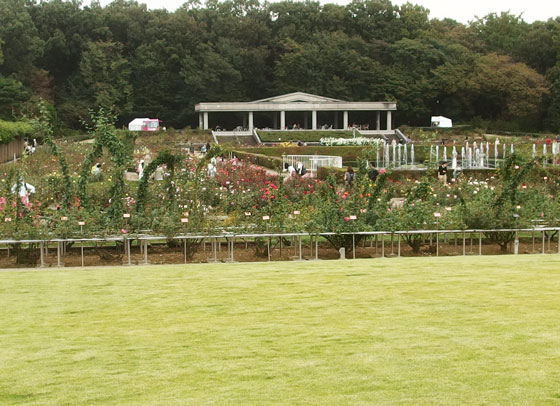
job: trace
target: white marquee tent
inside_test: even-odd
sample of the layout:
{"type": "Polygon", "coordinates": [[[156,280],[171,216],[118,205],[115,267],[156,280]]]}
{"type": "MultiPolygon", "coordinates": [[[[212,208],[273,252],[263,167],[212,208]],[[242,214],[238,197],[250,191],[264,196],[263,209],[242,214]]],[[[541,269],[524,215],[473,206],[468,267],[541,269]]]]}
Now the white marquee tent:
{"type": "Polygon", "coordinates": [[[432,116],[431,119],[431,126],[434,127],[447,128],[451,128],[452,126],[452,120],[443,116],[432,116]]]}

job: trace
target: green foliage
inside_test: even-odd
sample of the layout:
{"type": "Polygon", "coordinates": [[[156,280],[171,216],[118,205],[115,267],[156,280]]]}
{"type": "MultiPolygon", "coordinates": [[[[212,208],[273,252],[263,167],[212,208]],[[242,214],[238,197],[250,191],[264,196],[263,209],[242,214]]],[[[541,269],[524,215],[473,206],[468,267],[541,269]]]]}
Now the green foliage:
{"type": "Polygon", "coordinates": [[[184,158],[183,156],[174,154],[169,151],[161,151],[155,159],[147,165],[143,172],[143,176],[139,183],[136,202],[136,212],[141,213],[143,212],[147,197],[147,187],[152,175],[158,166],[165,164],[170,175],[165,177],[167,195],[168,199],[166,204],[163,208],[164,210],[174,205],[176,192],[174,187],[175,171],[178,167],[184,158]]]}
{"type": "Polygon", "coordinates": [[[36,26],[32,17],[32,11],[27,2],[20,0],[0,0],[0,16],[2,16],[2,23],[0,26],[0,41],[3,57],[3,62],[0,66],[0,75],[8,76],[13,75],[19,80],[23,82],[35,68],[34,64],[37,57],[42,53],[44,42],[39,38],[36,26]]]}
{"type": "Polygon", "coordinates": [[[363,148],[358,146],[306,146],[302,147],[292,146],[288,146],[284,147],[270,147],[248,148],[239,148],[237,149],[245,152],[281,158],[283,154],[290,155],[313,155],[315,154],[320,155],[341,156],[344,161],[356,161],[363,148]]]}
{"type": "Polygon", "coordinates": [[[102,107],[108,111],[112,111],[118,115],[125,116],[129,114],[132,107],[131,99],[132,87],[129,81],[131,71],[128,60],[123,57],[122,52],[122,45],[118,43],[101,41],[87,43],[83,52],[79,68],[81,81],[83,81],[85,95],[90,103],[95,106],[102,107]]]}
{"type": "MultiPolygon", "coordinates": [[[[538,218],[540,213],[543,208],[541,199],[537,198],[535,191],[531,191],[522,187],[523,182],[527,180],[529,174],[534,166],[534,161],[525,161],[516,154],[512,154],[504,163],[500,169],[499,174],[500,183],[479,182],[466,184],[461,191],[457,191],[461,196],[461,215],[467,227],[473,229],[504,229],[528,227],[533,225],[532,221],[538,218]]],[[[514,232],[494,232],[486,234],[489,238],[499,244],[503,251],[507,251],[508,245],[514,238],[514,232]]]]}
{"type": "Polygon", "coordinates": [[[344,138],[352,138],[353,134],[352,131],[335,130],[329,131],[310,131],[306,130],[290,131],[276,131],[258,130],[259,138],[264,142],[295,142],[299,141],[306,142],[319,142],[321,138],[327,137],[344,138]]]}
{"type": "MultiPolygon", "coordinates": [[[[558,58],[560,22],[554,19],[529,24],[511,13],[490,14],[466,25],[450,20],[429,19],[427,8],[412,4],[397,5],[389,1],[354,1],[345,6],[312,2],[278,4],[255,1],[238,0],[200,4],[192,2],[174,12],[151,11],[138,2],[117,1],[105,6],[82,7],[77,1],[53,1],[35,2],[0,0],[0,10],[5,22],[0,29],[0,117],[10,118],[21,110],[23,102],[38,96],[54,101],[62,125],[78,128],[92,106],[102,106],[119,114],[119,125],[127,123],[132,117],[152,116],[162,119],[168,127],[197,126],[198,118],[193,106],[201,101],[254,100],[294,91],[304,91],[346,100],[396,100],[399,105],[398,124],[427,125],[430,114],[443,114],[467,122],[476,117],[501,125],[514,124],[519,130],[558,129],[554,67],[558,58]],[[550,90],[552,104],[545,99],[550,90]]],[[[372,116],[356,112],[352,121],[373,123],[372,116]]]]}
{"type": "Polygon", "coordinates": [[[0,75],[0,119],[6,119],[8,120],[12,119],[20,113],[23,107],[24,102],[29,99],[29,93],[22,83],[12,78],[5,78],[0,75]]]}
{"type": "Polygon", "coordinates": [[[49,147],[52,153],[59,162],[63,181],[62,190],[62,207],[68,210],[74,191],[68,165],[64,156],[60,151],[57,145],[52,138],[53,134],[53,126],[50,117],[47,102],[41,101],[38,106],[39,116],[32,121],[34,128],[37,133],[49,147]]]}
{"type": "Polygon", "coordinates": [[[129,158],[128,152],[122,141],[117,135],[116,130],[113,124],[115,119],[113,115],[100,108],[97,113],[91,113],[92,127],[89,129],[94,138],[93,148],[83,162],[78,184],[78,196],[83,205],[87,207],[89,203],[86,198],[86,186],[90,175],[90,171],[95,159],[101,156],[104,147],[108,150],[111,155],[112,169],[110,176],[111,180],[109,205],[108,214],[109,218],[120,223],[122,219],[123,207],[123,200],[125,196],[125,191],[124,174],[129,158]]]}
{"type": "MultiPolygon", "coordinates": [[[[375,183],[371,183],[365,174],[357,173],[352,189],[343,190],[338,188],[336,180],[331,176],[320,186],[317,193],[313,194],[311,198],[312,214],[307,225],[307,230],[311,232],[322,232],[347,233],[374,230],[385,209],[386,201],[383,192],[386,180],[386,175],[380,175],[375,183]]],[[[352,247],[354,243],[358,243],[364,237],[360,235],[353,236],[349,234],[326,235],[325,237],[337,251],[343,246],[348,252],[352,247]]]]}
{"type": "Polygon", "coordinates": [[[10,143],[9,142],[16,138],[27,137],[31,137],[34,133],[34,128],[30,123],[26,122],[11,122],[0,120],[0,144],[10,143]]]}

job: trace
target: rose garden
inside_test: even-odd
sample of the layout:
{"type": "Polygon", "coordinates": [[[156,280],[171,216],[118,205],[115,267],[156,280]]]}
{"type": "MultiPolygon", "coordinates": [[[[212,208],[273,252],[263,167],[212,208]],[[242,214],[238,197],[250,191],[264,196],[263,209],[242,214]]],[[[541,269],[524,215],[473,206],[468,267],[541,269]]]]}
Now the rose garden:
{"type": "MultiPolygon", "coordinates": [[[[363,146],[297,146],[288,142],[270,147],[247,147],[236,145],[214,145],[204,154],[192,152],[211,139],[208,132],[172,130],[146,135],[115,129],[112,116],[101,110],[92,115],[84,140],[61,140],[56,137],[45,110],[30,122],[27,137],[38,139],[40,144],[34,153],[12,163],[3,164],[0,203],[0,231],[3,245],[2,266],[33,265],[65,265],[158,263],[338,258],[343,247],[346,257],[453,255],[501,253],[557,252],[559,188],[555,157],[531,153],[530,144],[546,144],[545,139],[516,139],[501,136],[504,153],[493,170],[463,170],[445,183],[439,183],[429,157],[440,138],[447,136],[454,146],[453,135],[420,132],[413,144],[425,170],[403,170],[390,165],[372,181],[367,174],[369,162],[379,161],[385,155],[381,142],[363,146]],[[340,155],[356,169],[355,183],[345,188],[342,170],[324,168],[312,174],[287,178],[281,171],[280,156],[287,153],[316,154],[318,150],[327,155],[340,155]],[[148,157],[142,178],[133,177],[137,162],[148,157]],[[24,183],[33,185],[36,192],[20,196],[17,192],[24,183]],[[94,176],[89,169],[97,162],[102,163],[100,173],[94,176]],[[206,167],[210,161],[215,164],[215,172],[210,174],[206,167]],[[509,151],[505,152],[507,142],[516,144],[509,151]]],[[[486,136],[471,130],[470,137],[482,143],[486,136]]],[[[464,130],[456,139],[464,139],[464,130]]]]}

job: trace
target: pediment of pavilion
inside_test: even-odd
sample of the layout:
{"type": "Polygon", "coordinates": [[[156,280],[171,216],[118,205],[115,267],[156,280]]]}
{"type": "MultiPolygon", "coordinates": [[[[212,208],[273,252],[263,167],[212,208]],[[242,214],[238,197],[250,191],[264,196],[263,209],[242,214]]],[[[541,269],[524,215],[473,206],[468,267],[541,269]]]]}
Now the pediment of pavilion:
{"type": "Polygon", "coordinates": [[[290,94],[281,95],[263,99],[250,102],[255,104],[260,103],[339,103],[344,101],[317,95],[301,92],[288,93],[290,94]]]}

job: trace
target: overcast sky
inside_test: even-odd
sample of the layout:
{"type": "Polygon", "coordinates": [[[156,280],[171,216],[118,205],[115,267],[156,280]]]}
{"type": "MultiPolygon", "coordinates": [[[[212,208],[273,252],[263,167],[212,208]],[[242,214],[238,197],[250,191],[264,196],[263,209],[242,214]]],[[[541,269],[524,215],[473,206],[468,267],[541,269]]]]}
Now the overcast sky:
{"type": "MultiPolygon", "coordinates": [[[[430,17],[442,19],[448,17],[464,23],[475,19],[475,17],[482,17],[492,12],[508,11],[516,15],[521,14],[526,22],[532,22],[536,20],[546,21],[548,18],[560,16],[560,0],[464,0],[460,1],[454,0],[410,0],[411,3],[421,5],[431,10],[430,17]]],[[[183,4],[185,0],[137,0],[141,3],[146,3],[149,9],[164,8],[173,11],[183,4]]],[[[327,3],[348,4],[351,0],[319,0],[323,3],[327,3]]],[[[393,4],[402,4],[407,2],[407,0],[392,0],[393,4]]],[[[104,6],[111,2],[111,0],[101,0],[101,4],[104,6]]]]}

